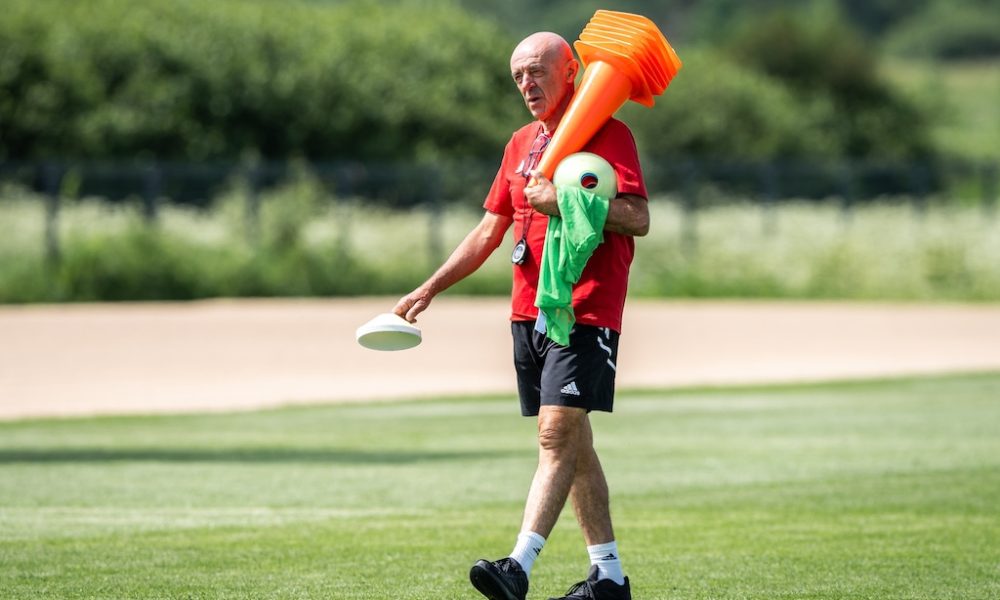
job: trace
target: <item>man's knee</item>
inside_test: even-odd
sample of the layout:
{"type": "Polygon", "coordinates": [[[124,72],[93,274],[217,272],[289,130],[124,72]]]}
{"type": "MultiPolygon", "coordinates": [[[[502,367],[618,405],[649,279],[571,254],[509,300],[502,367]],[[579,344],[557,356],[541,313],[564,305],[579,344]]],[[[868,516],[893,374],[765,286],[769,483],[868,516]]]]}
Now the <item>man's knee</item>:
{"type": "Polygon", "coordinates": [[[553,452],[566,450],[576,446],[577,438],[576,432],[565,426],[552,424],[553,425],[540,428],[538,434],[538,439],[539,445],[542,450],[553,452]]]}
{"type": "Polygon", "coordinates": [[[586,414],[585,410],[565,407],[543,407],[538,423],[538,440],[540,448],[545,451],[558,452],[569,450],[576,451],[583,437],[583,424],[586,414]]]}

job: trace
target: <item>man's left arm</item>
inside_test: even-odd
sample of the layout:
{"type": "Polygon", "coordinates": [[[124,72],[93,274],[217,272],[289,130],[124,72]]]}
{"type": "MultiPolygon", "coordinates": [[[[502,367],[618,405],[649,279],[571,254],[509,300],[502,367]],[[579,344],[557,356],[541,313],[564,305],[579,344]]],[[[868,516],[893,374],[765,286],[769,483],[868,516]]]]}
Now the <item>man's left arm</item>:
{"type": "Polygon", "coordinates": [[[641,196],[630,194],[622,194],[609,202],[609,210],[605,225],[605,230],[626,235],[638,237],[648,235],[650,220],[647,199],[641,196]]]}

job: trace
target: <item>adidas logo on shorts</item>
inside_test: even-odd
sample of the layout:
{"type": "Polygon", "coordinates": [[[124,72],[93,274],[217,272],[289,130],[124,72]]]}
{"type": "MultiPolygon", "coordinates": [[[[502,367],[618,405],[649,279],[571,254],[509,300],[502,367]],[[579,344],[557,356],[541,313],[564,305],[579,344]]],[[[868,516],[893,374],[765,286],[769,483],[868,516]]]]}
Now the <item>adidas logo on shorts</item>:
{"type": "Polygon", "coordinates": [[[559,393],[569,395],[580,396],[581,394],[574,380],[562,388],[559,393]]]}

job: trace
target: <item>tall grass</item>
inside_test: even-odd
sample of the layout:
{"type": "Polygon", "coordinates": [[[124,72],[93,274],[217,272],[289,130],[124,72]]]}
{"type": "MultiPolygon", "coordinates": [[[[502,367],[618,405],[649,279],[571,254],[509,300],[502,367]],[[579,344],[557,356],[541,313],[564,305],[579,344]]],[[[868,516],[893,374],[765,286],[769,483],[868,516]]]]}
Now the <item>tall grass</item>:
{"type": "MultiPolygon", "coordinates": [[[[147,222],[138,203],[113,203],[97,198],[62,200],[57,223],[59,256],[46,253],[46,211],[43,199],[13,188],[0,192],[0,220],[6,232],[0,238],[0,302],[184,299],[220,296],[286,296],[402,294],[426,279],[483,214],[478,205],[393,210],[363,202],[331,198],[306,175],[260,196],[257,212],[249,211],[248,193],[237,183],[206,210],[163,203],[155,222],[147,222]]],[[[671,197],[653,199],[651,235],[638,239],[630,292],[641,296],[818,298],[1000,301],[1000,221],[979,209],[932,204],[921,210],[907,204],[875,203],[844,211],[838,203],[786,202],[767,207],[729,201],[686,214],[671,197]]],[[[510,265],[502,248],[473,276],[457,286],[455,293],[506,294],[510,286],[510,265]]]]}
{"type": "Polygon", "coordinates": [[[1000,221],[972,208],[928,207],[922,211],[905,204],[875,204],[858,207],[846,213],[838,203],[787,203],[768,208],[747,204],[723,205],[686,216],[674,202],[653,203],[654,234],[639,242],[633,273],[633,290],[641,295],[929,300],[1000,300],[1000,221]]]}

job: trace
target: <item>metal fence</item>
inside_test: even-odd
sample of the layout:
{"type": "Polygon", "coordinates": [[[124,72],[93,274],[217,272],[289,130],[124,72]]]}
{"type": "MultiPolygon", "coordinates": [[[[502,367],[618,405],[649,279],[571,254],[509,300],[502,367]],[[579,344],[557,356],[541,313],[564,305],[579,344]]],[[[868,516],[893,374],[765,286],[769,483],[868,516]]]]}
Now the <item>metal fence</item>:
{"type": "MultiPolygon", "coordinates": [[[[235,181],[241,181],[256,191],[285,182],[306,171],[336,196],[362,198],[389,206],[404,207],[437,202],[449,203],[481,195],[491,182],[497,165],[478,161],[418,164],[412,163],[335,162],[199,163],[172,162],[126,163],[50,161],[46,162],[0,162],[0,183],[17,183],[44,195],[100,196],[113,201],[140,198],[152,217],[161,200],[204,206],[235,181]]],[[[999,163],[990,161],[900,162],[842,161],[821,163],[798,161],[748,162],[690,159],[644,163],[645,178],[652,194],[672,193],[693,198],[706,188],[718,190],[721,194],[766,202],[787,198],[843,198],[847,202],[863,202],[885,196],[907,196],[919,199],[944,192],[991,207],[997,201],[999,163]]]]}
{"type": "MultiPolygon", "coordinates": [[[[59,254],[56,225],[61,197],[99,196],[113,202],[139,202],[148,221],[155,222],[162,202],[206,207],[227,190],[238,184],[246,191],[248,228],[253,229],[261,192],[307,174],[334,198],[351,198],[390,207],[430,206],[432,214],[453,202],[478,203],[484,197],[495,175],[496,164],[477,161],[427,163],[318,162],[212,163],[156,162],[138,164],[74,161],[0,162],[0,184],[20,185],[47,199],[47,246],[52,257],[59,254]]],[[[888,197],[909,203],[920,211],[935,199],[979,205],[988,216],[996,213],[1000,169],[997,162],[892,162],[844,161],[823,163],[799,161],[749,162],[690,159],[644,163],[644,174],[651,196],[670,195],[678,201],[693,223],[697,211],[717,203],[738,201],[759,203],[763,210],[785,199],[836,199],[848,214],[857,205],[888,197]]]]}

